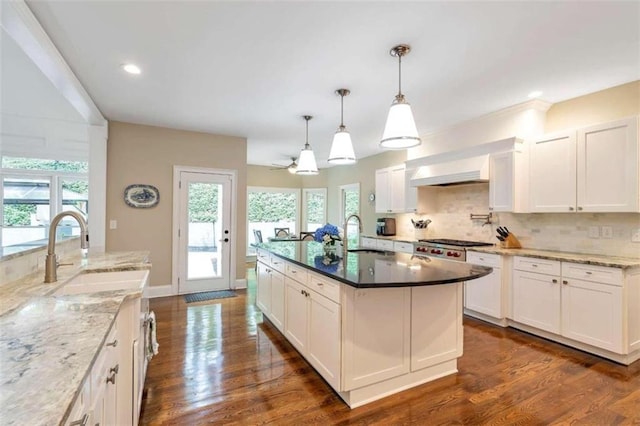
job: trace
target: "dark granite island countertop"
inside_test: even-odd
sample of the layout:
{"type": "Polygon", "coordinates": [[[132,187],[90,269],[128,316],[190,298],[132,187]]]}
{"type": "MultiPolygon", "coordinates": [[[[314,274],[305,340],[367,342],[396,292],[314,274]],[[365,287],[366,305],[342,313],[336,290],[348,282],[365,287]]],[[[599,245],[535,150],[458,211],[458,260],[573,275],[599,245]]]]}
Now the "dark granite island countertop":
{"type": "Polygon", "coordinates": [[[492,268],[474,265],[463,262],[446,260],[403,253],[389,252],[357,251],[349,252],[346,259],[342,259],[343,253],[340,247],[334,256],[325,255],[321,244],[313,241],[297,242],[280,242],[262,243],[257,246],[283,259],[356,288],[376,288],[421,286],[454,283],[475,279],[492,273],[492,268]]]}

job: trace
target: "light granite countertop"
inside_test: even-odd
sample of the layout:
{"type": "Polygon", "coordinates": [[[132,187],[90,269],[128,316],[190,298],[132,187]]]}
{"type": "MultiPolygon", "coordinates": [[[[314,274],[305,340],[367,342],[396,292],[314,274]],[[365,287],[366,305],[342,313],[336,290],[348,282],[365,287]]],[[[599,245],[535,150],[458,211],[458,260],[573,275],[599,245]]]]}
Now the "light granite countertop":
{"type": "Polygon", "coordinates": [[[566,261],[584,264],[618,268],[624,269],[640,267],[640,258],[631,258],[590,254],[565,252],[545,250],[520,248],[521,249],[508,249],[497,246],[485,246],[481,247],[476,247],[468,248],[469,251],[498,254],[502,255],[532,257],[551,260],[566,261]]]}
{"type": "Polygon", "coordinates": [[[58,282],[50,284],[43,283],[44,272],[40,271],[0,287],[1,308],[0,315],[0,420],[3,425],[57,425],[64,419],[110,330],[122,303],[127,297],[141,297],[141,291],[116,291],[87,294],[57,296],[51,295],[67,281],[79,273],[147,269],[151,268],[148,252],[122,252],[91,255],[85,259],[78,255],[61,261],[66,262],[73,261],[75,266],[61,266],[58,270],[58,282]]]}

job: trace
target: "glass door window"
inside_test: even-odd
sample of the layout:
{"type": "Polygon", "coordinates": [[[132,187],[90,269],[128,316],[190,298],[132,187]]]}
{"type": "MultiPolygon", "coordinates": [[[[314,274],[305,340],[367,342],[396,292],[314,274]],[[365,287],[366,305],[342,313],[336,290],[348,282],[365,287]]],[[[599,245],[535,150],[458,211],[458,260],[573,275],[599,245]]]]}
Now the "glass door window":
{"type": "Polygon", "coordinates": [[[303,223],[301,231],[313,232],[318,228],[322,226],[327,222],[326,217],[327,206],[326,205],[326,198],[327,190],[324,188],[315,189],[303,189],[303,205],[302,209],[303,223]]]}
{"type": "MultiPolygon", "coordinates": [[[[345,219],[352,214],[359,214],[360,194],[360,185],[358,183],[354,184],[344,185],[340,187],[340,192],[341,198],[340,202],[341,206],[341,223],[344,224],[345,219]]],[[[355,220],[351,220],[345,230],[345,236],[348,240],[349,246],[353,247],[358,245],[358,224],[355,220]]]]}

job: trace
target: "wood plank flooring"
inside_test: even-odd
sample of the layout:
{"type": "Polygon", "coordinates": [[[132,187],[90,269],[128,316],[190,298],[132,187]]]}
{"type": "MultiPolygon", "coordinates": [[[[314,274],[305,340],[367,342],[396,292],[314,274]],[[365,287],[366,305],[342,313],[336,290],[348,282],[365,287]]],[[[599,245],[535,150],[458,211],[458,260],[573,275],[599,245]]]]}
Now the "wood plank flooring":
{"type": "Polygon", "coordinates": [[[400,393],[352,410],[346,405],[267,320],[263,322],[261,313],[255,306],[255,282],[250,278],[249,291],[241,292],[239,297],[186,304],[182,297],[151,299],[151,307],[157,315],[160,352],[149,364],[141,417],[141,425],[259,424],[362,425],[516,424],[527,425],[563,424],[596,425],[640,424],[640,361],[627,367],[511,329],[504,329],[471,319],[465,319],[464,356],[458,360],[459,373],[400,393]]]}

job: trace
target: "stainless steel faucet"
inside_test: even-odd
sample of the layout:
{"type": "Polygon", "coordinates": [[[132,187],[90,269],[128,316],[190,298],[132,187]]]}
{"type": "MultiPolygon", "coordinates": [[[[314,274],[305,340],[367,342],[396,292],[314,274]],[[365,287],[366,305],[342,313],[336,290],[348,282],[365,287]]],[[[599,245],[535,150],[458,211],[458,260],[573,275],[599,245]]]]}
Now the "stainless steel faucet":
{"type": "Polygon", "coordinates": [[[353,218],[357,219],[358,223],[358,229],[359,231],[358,238],[360,233],[362,233],[362,222],[360,217],[356,214],[350,214],[345,220],[343,230],[344,228],[344,233],[345,235],[343,243],[343,259],[347,259],[348,249],[347,227],[351,218],[353,218]]]}
{"type": "Polygon", "coordinates": [[[66,216],[71,216],[77,220],[81,229],[80,241],[82,249],[89,249],[89,239],[87,223],[81,214],[73,211],[63,211],[54,217],[50,224],[48,246],[48,251],[45,262],[45,274],[44,283],[52,283],[57,281],[57,266],[58,268],[57,256],[55,253],[56,229],[60,221],[66,216]]]}

